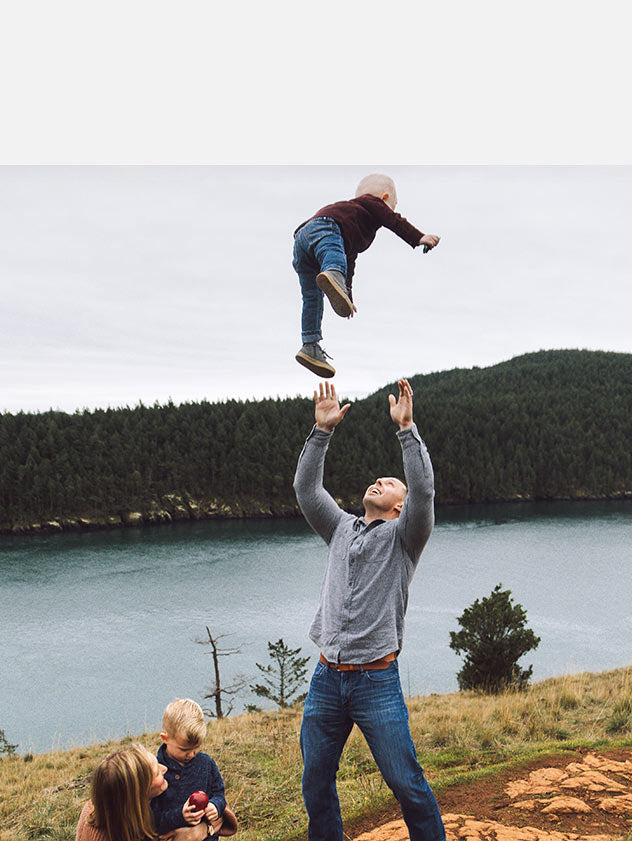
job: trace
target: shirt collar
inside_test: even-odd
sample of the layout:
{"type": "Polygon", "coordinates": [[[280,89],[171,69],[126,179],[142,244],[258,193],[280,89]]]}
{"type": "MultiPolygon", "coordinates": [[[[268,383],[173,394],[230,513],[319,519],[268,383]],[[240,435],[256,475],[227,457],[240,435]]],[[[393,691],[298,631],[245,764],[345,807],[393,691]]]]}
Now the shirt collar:
{"type": "Polygon", "coordinates": [[[364,521],[363,517],[357,517],[353,524],[353,527],[356,532],[360,532],[362,529],[367,531],[385,522],[386,522],[383,518],[379,518],[374,520],[368,524],[364,521]]]}
{"type": "Polygon", "coordinates": [[[164,765],[170,770],[175,771],[179,771],[191,764],[192,760],[188,763],[183,764],[173,758],[167,753],[165,744],[163,743],[159,748],[157,756],[159,762],[164,765]]]}

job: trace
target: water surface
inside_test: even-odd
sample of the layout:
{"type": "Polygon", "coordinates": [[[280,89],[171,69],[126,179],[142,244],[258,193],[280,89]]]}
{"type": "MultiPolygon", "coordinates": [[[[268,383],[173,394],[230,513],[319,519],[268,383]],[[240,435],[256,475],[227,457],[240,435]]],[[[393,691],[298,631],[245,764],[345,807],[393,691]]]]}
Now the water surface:
{"type": "MultiPolygon", "coordinates": [[[[267,663],[267,641],[281,638],[316,661],[317,651],[306,635],[317,604],[326,555],[325,546],[300,519],[187,523],[151,528],[1,539],[0,544],[0,663],[0,729],[23,751],[67,747],[158,727],[164,705],[175,696],[189,696],[201,702],[212,671],[208,647],[196,644],[208,625],[214,634],[229,634],[224,644],[241,647],[240,653],[220,661],[226,683],[238,672],[257,680],[255,662],[267,663]]],[[[406,694],[454,691],[461,660],[448,648],[450,630],[458,630],[456,617],[477,598],[484,597],[500,581],[527,610],[528,624],[542,639],[539,648],[524,657],[521,665],[534,664],[534,679],[586,670],[599,670],[628,665],[632,659],[632,502],[481,505],[437,510],[437,526],[425,550],[411,590],[400,670],[406,694]]],[[[237,705],[258,700],[248,694],[237,705]]]]}

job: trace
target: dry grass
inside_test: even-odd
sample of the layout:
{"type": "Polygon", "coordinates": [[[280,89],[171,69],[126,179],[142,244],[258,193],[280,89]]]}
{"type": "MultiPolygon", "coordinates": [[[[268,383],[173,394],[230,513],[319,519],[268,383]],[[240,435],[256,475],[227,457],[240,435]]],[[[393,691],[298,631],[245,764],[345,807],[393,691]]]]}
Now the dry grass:
{"type": "Polygon", "coordinates": [[[632,667],[597,674],[587,673],[551,679],[533,685],[523,692],[509,692],[494,696],[481,695],[471,692],[412,699],[409,704],[414,739],[420,753],[432,753],[444,749],[478,757],[482,751],[500,758],[514,753],[526,745],[551,742],[561,743],[578,741],[597,742],[617,736],[632,737],[632,667]]]}
{"type": "MultiPolygon", "coordinates": [[[[584,744],[632,743],[632,667],[596,674],[581,674],[543,681],[522,692],[488,696],[467,692],[410,699],[411,729],[423,764],[436,788],[458,775],[546,750],[584,744]]],[[[230,804],[240,817],[242,841],[266,838],[273,841],[304,837],[306,822],[300,791],[301,760],[298,739],[301,715],[300,709],[273,713],[248,714],[209,725],[205,749],[216,759],[225,779],[230,804]]],[[[0,760],[0,823],[3,841],[26,841],[30,839],[72,841],[81,805],[88,795],[88,777],[99,760],[116,746],[131,742],[129,738],[116,742],[28,757],[18,756],[0,760]]],[[[379,776],[362,736],[354,730],[343,755],[338,786],[345,818],[355,818],[386,803],[392,797],[379,776]]],[[[158,734],[147,734],[137,739],[153,751],[159,746],[158,734]]]]}

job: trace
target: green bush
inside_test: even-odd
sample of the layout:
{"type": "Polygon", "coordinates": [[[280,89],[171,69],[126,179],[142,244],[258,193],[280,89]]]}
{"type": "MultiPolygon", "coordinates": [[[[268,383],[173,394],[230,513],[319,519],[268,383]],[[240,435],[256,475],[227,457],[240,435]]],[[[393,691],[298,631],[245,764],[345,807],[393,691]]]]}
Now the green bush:
{"type": "Polygon", "coordinates": [[[502,585],[498,584],[489,596],[475,602],[457,618],[462,630],[450,633],[450,647],[458,654],[465,653],[465,660],[462,668],[457,674],[459,688],[479,690],[495,693],[510,687],[521,689],[527,685],[532,673],[532,666],[525,670],[518,666],[518,660],[527,652],[537,647],[541,640],[526,625],[526,613],[520,604],[512,604],[511,591],[501,589],[502,585]]]}

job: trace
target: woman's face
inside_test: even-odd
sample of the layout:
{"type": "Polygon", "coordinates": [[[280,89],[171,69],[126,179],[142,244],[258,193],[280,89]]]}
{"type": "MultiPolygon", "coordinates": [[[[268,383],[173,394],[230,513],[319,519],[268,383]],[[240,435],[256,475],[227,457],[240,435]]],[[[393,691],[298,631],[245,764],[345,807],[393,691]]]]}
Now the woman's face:
{"type": "Polygon", "coordinates": [[[164,773],[168,770],[166,766],[159,764],[156,758],[152,756],[152,763],[153,775],[149,793],[149,798],[151,799],[161,794],[168,786],[168,782],[164,778],[164,773]]]}

